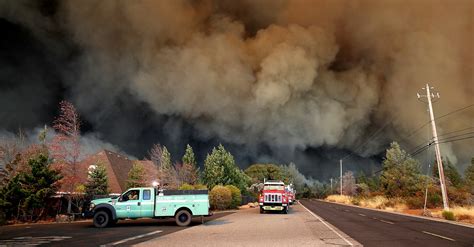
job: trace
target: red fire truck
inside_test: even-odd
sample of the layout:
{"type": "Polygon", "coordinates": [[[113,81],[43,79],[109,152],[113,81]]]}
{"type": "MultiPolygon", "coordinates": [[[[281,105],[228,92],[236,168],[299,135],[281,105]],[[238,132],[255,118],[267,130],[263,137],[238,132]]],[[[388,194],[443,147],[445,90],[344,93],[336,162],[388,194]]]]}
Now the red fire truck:
{"type": "Polygon", "coordinates": [[[259,197],[260,213],[264,213],[266,211],[279,211],[287,214],[289,207],[287,194],[285,191],[285,184],[281,181],[265,181],[263,189],[259,197]]]}
{"type": "Polygon", "coordinates": [[[294,189],[292,184],[285,186],[285,190],[287,195],[289,205],[293,205],[296,199],[296,191],[294,189]]]}

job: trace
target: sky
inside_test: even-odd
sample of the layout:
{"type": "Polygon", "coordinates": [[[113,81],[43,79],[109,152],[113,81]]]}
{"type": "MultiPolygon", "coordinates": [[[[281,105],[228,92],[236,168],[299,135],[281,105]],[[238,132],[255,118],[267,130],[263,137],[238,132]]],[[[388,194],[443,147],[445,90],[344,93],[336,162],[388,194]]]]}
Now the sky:
{"type": "MultiPolygon", "coordinates": [[[[473,2],[466,0],[444,1],[306,0],[214,1],[210,0],[142,1],[0,0],[0,136],[4,139],[21,129],[32,138],[45,124],[51,125],[58,112],[58,104],[62,99],[72,102],[77,108],[82,120],[83,146],[85,152],[93,152],[104,147],[142,159],[154,143],[166,144],[175,160],[179,160],[187,143],[192,145],[201,163],[213,147],[221,143],[230,150],[242,168],[257,162],[285,163],[294,162],[304,174],[323,180],[338,176],[338,160],[344,156],[347,170],[371,172],[379,169],[384,151],[392,141],[397,141],[409,152],[430,138],[426,104],[418,100],[416,95],[427,82],[441,95],[434,105],[436,117],[474,104],[473,2]]],[[[441,144],[441,151],[462,171],[474,155],[474,143],[472,139],[441,144]]],[[[474,126],[474,106],[438,119],[438,133],[445,134],[474,126]]],[[[424,166],[433,153],[418,157],[424,166]]]]}

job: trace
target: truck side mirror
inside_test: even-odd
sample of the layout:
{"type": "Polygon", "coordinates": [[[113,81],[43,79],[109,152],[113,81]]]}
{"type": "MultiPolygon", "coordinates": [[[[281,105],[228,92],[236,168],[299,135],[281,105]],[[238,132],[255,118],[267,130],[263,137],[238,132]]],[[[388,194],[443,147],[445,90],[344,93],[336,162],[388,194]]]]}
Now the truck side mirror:
{"type": "Polygon", "coordinates": [[[121,202],[128,201],[129,199],[127,195],[125,195],[120,197],[119,198],[120,203],[121,202]]]}

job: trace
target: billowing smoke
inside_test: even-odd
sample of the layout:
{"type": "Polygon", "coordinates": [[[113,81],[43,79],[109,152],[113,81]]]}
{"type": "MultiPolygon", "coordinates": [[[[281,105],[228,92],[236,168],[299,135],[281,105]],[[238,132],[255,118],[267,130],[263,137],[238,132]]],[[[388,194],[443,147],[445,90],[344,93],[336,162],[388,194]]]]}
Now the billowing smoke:
{"type": "MultiPolygon", "coordinates": [[[[85,121],[88,132],[98,133],[109,142],[136,156],[143,155],[152,142],[159,142],[170,147],[175,155],[180,155],[186,142],[192,142],[202,158],[212,145],[221,142],[227,144],[242,164],[259,161],[287,162],[294,161],[313,176],[326,178],[338,172],[330,162],[352,152],[357,157],[373,157],[385,149],[389,141],[396,140],[409,149],[426,140],[427,132],[423,130],[407,139],[402,138],[427,121],[426,106],[416,100],[416,93],[426,82],[437,88],[443,98],[435,104],[437,114],[445,113],[473,103],[473,2],[460,0],[448,3],[444,1],[284,1],[184,1],[119,1],[0,1],[0,15],[18,37],[3,42],[1,49],[4,54],[18,40],[26,42],[30,52],[12,56],[23,61],[14,66],[10,60],[1,58],[1,62],[8,70],[0,72],[2,87],[0,94],[2,117],[8,120],[0,126],[11,130],[19,125],[33,126],[51,118],[58,98],[70,99],[77,106],[85,121]],[[363,147],[359,146],[378,129],[383,127],[382,131],[363,147]]],[[[441,133],[473,126],[474,110],[468,109],[438,122],[441,133]]],[[[471,140],[442,146],[443,151],[462,167],[473,153],[471,140]]],[[[354,159],[359,168],[372,166],[373,162],[354,159]]]]}

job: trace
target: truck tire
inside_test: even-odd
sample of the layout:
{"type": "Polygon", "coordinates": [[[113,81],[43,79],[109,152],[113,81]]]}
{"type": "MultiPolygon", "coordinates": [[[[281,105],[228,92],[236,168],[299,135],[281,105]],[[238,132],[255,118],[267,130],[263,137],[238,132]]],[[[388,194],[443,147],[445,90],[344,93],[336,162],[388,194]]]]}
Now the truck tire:
{"type": "Polygon", "coordinates": [[[99,211],[95,213],[93,217],[93,223],[95,227],[99,228],[103,228],[109,225],[111,220],[109,215],[107,212],[103,211],[99,211]]]}
{"type": "Polygon", "coordinates": [[[288,206],[286,206],[285,208],[284,206],[283,213],[284,214],[288,214],[288,206]]]}
{"type": "Polygon", "coordinates": [[[264,214],[265,212],[261,206],[260,209],[260,214],[264,214]]]}
{"type": "Polygon", "coordinates": [[[182,227],[187,226],[191,223],[192,217],[191,213],[189,211],[182,209],[176,213],[175,220],[177,225],[182,227]]]}

